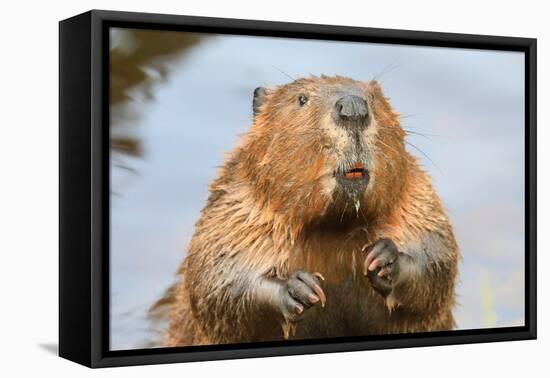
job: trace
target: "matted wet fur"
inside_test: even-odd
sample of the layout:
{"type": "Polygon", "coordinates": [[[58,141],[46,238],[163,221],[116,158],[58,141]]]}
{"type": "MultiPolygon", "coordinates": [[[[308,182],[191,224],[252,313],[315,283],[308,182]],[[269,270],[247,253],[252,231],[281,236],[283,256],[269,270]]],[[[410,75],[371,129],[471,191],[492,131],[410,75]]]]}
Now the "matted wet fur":
{"type": "Polygon", "coordinates": [[[202,212],[180,270],[180,280],[170,301],[169,325],[163,345],[176,346],[309,338],[447,330],[455,327],[452,311],[459,253],[451,226],[428,176],[405,149],[405,133],[377,81],[359,82],[349,78],[320,76],[300,79],[283,86],[257,89],[254,98],[254,120],[251,128],[227,159],[210,187],[210,196],[202,212]],[[360,166],[357,176],[348,172],[360,166]]]}

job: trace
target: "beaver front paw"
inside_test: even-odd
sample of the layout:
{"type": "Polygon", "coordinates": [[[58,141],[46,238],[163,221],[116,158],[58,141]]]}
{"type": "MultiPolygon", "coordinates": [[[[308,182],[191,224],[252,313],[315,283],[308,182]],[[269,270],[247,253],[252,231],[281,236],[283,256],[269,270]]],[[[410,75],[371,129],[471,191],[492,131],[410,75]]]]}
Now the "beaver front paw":
{"type": "Polygon", "coordinates": [[[317,303],[324,307],[326,301],[326,297],[320,283],[325,278],[319,273],[315,273],[311,274],[300,270],[295,270],[286,280],[282,281],[280,288],[280,299],[279,303],[281,312],[285,319],[290,322],[295,322],[300,320],[306,310],[317,303]]]}
{"type": "Polygon", "coordinates": [[[380,239],[372,245],[363,247],[363,251],[368,252],[364,263],[363,270],[364,275],[367,276],[374,289],[384,297],[387,297],[391,292],[400,272],[399,265],[399,259],[400,253],[394,242],[390,239],[380,239]]]}

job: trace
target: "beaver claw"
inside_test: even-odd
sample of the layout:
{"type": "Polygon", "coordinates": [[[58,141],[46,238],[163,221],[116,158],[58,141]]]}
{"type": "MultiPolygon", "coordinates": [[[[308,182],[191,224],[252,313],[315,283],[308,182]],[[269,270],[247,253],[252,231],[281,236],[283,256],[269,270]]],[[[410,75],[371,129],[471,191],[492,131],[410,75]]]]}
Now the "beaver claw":
{"type": "Polygon", "coordinates": [[[325,294],[320,285],[320,281],[324,281],[324,277],[319,273],[315,273],[311,274],[303,271],[297,270],[291,274],[281,287],[281,311],[286,320],[293,322],[300,320],[305,310],[319,302],[323,308],[325,306],[326,298],[325,294]]]}
{"type": "Polygon", "coordinates": [[[362,247],[364,252],[366,250],[367,254],[363,268],[364,275],[368,277],[371,284],[376,291],[380,293],[383,297],[387,297],[393,289],[393,286],[399,273],[399,263],[398,265],[399,252],[394,242],[390,239],[380,239],[371,246],[362,247]]]}

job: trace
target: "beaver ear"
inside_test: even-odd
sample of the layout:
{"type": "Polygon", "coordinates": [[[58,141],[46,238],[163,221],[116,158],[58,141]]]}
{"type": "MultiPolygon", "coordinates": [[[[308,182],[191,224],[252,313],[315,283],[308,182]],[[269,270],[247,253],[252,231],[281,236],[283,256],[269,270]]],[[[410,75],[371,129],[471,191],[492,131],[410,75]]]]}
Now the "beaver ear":
{"type": "Polygon", "coordinates": [[[258,87],[254,90],[253,101],[253,115],[255,116],[259,113],[259,109],[262,104],[264,103],[267,93],[267,89],[263,87],[258,87]]]}

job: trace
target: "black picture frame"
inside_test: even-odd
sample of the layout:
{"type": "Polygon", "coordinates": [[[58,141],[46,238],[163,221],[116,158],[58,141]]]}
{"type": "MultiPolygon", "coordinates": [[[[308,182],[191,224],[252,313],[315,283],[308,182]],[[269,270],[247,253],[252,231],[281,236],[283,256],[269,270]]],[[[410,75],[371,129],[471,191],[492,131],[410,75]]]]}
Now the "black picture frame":
{"type": "Polygon", "coordinates": [[[59,125],[60,213],[59,238],[59,356],[90,367],[101,367],[256,357],[457,344],[532,339],[536,338],[536,63],[536,39],[479,35],[457,34],[274,22],[93,10],[62,21],[59,25],[59,125]],[[520,51],[525,53],[525,321],[522,327],[500,328],[315,340],[270,342],[257,344],[216,345],[179,348],[161,348],[115,351],[109,351],[109,96],[109,26],[152,29],[332,40],[372,42],[391,44],[451,47],[493,50],[520,51]]]}

